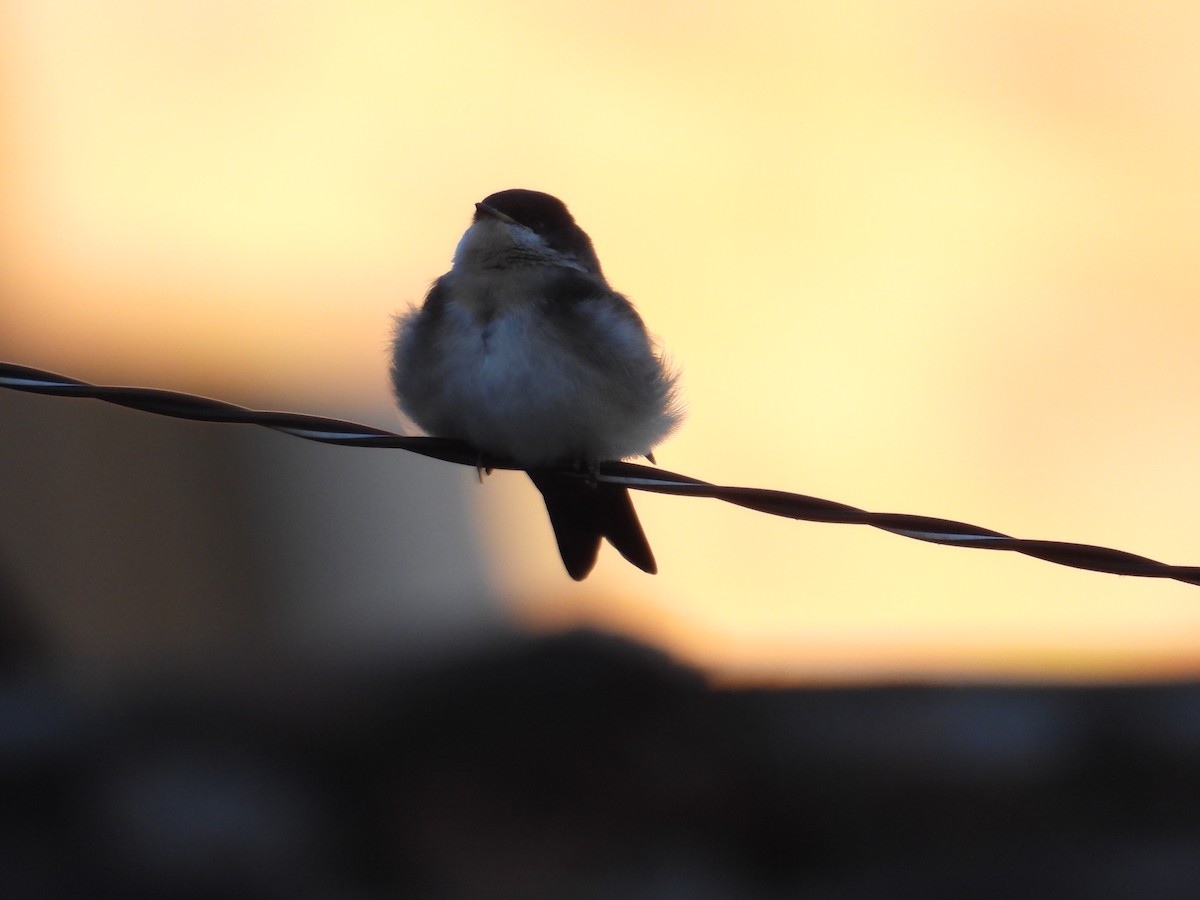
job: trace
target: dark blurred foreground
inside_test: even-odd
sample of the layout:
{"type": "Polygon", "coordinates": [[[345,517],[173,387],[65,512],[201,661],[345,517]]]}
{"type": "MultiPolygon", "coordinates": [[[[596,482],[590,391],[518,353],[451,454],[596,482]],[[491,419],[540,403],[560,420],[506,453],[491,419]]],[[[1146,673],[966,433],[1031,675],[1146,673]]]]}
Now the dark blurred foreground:
{"type": "Polygon", "coordinates": [[[515,638],[448,663],[387,671],[337,671],[275,661],[216,678],[192,676],[130,685],[100,701],[61,687],[4,640],[5,677],[0,684],[0,895],[13,898],[759,898],[1192,898],[1200,896],[1200,690],[1193,686],[1101,689],[911,688],[721,692],[709,690],[697,676],[636,645],[591,632],[540,639],[515,638]]]}

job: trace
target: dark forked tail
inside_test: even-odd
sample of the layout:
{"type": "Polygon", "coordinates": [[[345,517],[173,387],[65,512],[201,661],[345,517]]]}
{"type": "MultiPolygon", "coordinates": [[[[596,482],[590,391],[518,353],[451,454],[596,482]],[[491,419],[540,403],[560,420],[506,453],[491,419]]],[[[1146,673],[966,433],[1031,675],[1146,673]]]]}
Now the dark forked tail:
{"type": "Polygon", "coordinates": [[[645,572],[652,574],[657,572],[656,562],[638,519],[627,489],[622,486],[588,481],[580,477],[543,470],[531,470],[527,473],[544,498],[563,562],[570,576],[577,581],[584,580],[595,565],[602,539],[607,539],[624,558],[645,572]]]}

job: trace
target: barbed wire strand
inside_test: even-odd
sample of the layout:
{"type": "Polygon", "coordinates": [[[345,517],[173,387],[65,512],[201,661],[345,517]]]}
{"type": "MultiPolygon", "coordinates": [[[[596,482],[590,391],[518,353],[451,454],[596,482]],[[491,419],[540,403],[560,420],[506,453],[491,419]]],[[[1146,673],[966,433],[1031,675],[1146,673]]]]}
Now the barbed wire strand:
{"type": "MultiPolygon", "coordinates": [[[[903,537],[948,546],[1012,551],[1055,564],[1109,574],[1169,579],[1200,586],[1200,566],[1174,566],[1116,549],[1076,543],[1015,538],[993,530],[951,520],[919,515],[870,512],[835,501],[769,489],[721,486],[676,473],[627,462],[605,462],[593,472],[558,466],[556,470],[649,492],[716,499],[766,514],[819,523],[868,525],[903,537]]],[[[439,460],[479,468],[519,470],[526,468],[507,460],[482,454],[462,442],[438,438],[405,436],[366,425],[310,415],[254,410],[220,401],[168,390],[95,385],[35,368],[0,362],[0,388],[47,395],[95,399],[137,410],[195,421],[256,425],[304,439],[336,445],[401,449],[439,460]]]]}

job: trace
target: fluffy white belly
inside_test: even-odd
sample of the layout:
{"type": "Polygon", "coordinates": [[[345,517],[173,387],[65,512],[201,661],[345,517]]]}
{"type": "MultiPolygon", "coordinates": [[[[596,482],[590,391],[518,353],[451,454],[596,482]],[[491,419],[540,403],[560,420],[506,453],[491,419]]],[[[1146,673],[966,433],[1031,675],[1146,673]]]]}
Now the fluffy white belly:
{"type": "Polygon", "coordinates": [[[630,424],[614,414],[606,392],[617,386],[607,384],[584,362],[575,358],[524,310],[502,313],[483,326],[467,315],[454,324],[455,355],[462,365],[447,365],[447,396],[460,410],[458,426],[475,446],[501,452],[523,462],[545,462],[569,459],[603,459],[639,452],[625,444],[630,424]]]}
{"type": "Polygon", "coordinates": [[[628,319],[610,315],[600,305],[579,321],[586,327],[589,352],[583,352],[528,306],[501,310],[485,322],[456,304],[448,304],[430,381],[419,397],[401,396],[408,413],[430,434],[462,438],[485,452],[506,456],[527,465],[579,460],[597,461],[645,454],[672,429],[676,416],[667,410],[659,364],[644,333],[628,319]]]}

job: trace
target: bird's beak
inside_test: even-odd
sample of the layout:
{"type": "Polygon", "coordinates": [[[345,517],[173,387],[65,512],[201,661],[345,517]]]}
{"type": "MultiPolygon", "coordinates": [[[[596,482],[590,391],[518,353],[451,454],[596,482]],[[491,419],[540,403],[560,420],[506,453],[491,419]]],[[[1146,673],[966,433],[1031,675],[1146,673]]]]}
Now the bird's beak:
{"type": "Polygon", "coordinates": [[[477,214],[476,218],[478,219],[480,215],[491,217],[508,224],[519,224],[514,219],[495,208],[481,202],[475,204],[477,210],[477,214]]]}

